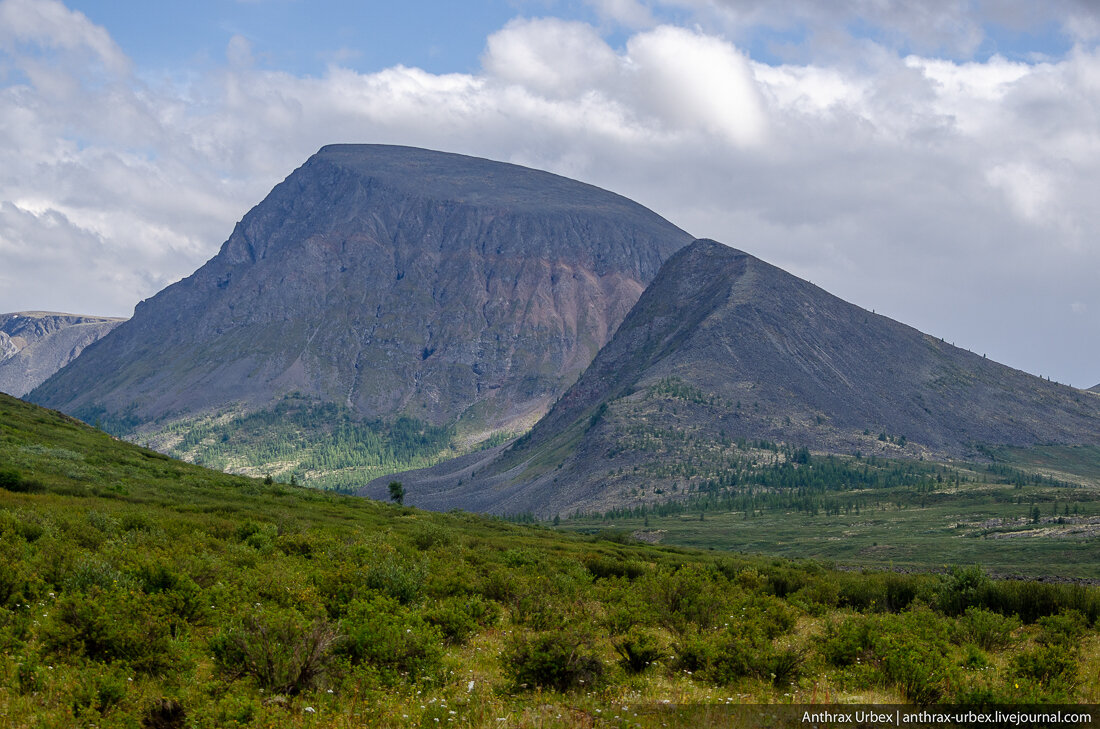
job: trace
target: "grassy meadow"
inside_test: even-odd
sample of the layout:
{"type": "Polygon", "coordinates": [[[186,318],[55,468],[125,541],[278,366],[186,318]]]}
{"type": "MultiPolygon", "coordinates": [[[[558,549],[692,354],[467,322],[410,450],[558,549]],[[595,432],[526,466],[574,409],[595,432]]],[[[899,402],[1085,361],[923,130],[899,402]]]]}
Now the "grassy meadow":
{"type": "MultiPolygon", "coordinates": [[[[1078,584],[992,579],[979,568],[963,566],[940,574],[832,570],[826,562],[637,542],[629,520],[615,519],[616,528],[581,534],[457,513],[440,514],[205,470],[125,443],[52,412],[0,395],[0,727],[569,727],[728,726],[731,704],[847,702],[921,703],[1100,702],[1100,591],[1078,584]]],[[[752,529],[751,543],[723,544],[763,551],[770,517],[778,529],[779,514],[740,515],[730,508],[729,529],[752,529]]],[[[703,539],[696,512],[638,517],[671,533],[675,521],[703,539]]],[[[920,513],[912,503],[892,512],[861,505],[859,519],[920,513]]],[[[1046,484],[991,484],[1031,501],[1046,484]]],[[[777,545],[793,558],[817,550],[777,545]]],[[[841,506],[831,533],[842,537],[841,506]]],[[[794,540],[795,525],[772,541],[794,540]]],[[[718,511],[702,511],[704,522],[721,518],[718,511]]],[[[956,537],[938,532],[928,542],[956,537]]]]}

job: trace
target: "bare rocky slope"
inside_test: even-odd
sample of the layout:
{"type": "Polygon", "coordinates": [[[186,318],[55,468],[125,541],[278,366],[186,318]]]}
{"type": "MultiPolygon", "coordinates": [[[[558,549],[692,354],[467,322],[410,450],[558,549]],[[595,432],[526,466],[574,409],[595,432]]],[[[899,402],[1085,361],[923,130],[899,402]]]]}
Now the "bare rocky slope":
{"type": "Polygon", "coordinates": [[[334,145],[322,148],[243,218],[217,255],[193,274],[138,305],[133,318],[33,392],[31,400],[126,434],[232,406],[241,412],[264,410],[288,395],[348,408],[356,417],[382,419],[405,415],[435,425],[461,424],[490,431],[530,425],[571,384],[613,332],[664,261],[692,237],[644,207],[602,189],[540,171],[471,157],[404,147],[373,145],[334,145]]]}
{"type": "MultiPolygon", "coordinates": [[[[583,375],[528,434],[511,445],[396,476],[407,488],[407,503],[434,509],[459,508],[500,513],[532,512],[544,516],[662,501],[738,465],[778,457],[770,444],[780,443],[824,453],[946,458],[980,456],[990,445],[1100,444],[1100,401],[1082,392],[1009,368],[846,302],[748,254],[705,239],[681,250],[669,261],[583,375]]],[[[365,487],[363,494],[384,498],[385,478],[365,487]]]]}
{"type": "Polygon", "coordinates": [[[18,397],[24,396],[56,372],[71,362],[88,346],[104,336],[125,320],[121,318],[101,317],[36,311],[0,314],[0,391],[18,397]]]}

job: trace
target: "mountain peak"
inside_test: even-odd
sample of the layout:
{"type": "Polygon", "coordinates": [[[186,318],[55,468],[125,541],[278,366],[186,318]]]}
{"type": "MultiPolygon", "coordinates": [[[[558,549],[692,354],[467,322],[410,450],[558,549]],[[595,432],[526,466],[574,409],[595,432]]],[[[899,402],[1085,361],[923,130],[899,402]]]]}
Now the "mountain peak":
{"type": "MultiPolygon", "coordinates": [[[[508,448],[401,476],[415,505],[512,513],[531,511],[543,515],[630,506],[665,500],[671,482],[682,494],[744,459],[759,458],[739,443],[769,442],[826,453],[887,455],[914,458],[977,457],[981,446],[1064,444],[1100,445],[1100,405],[1080,392],[1009,368],[856,306],[755,257],[709,240],[698,240],[671,256],[590,366],[529,433],[508,448]]],[[[373,482],[364,493],[375,496],[381,486],[373,482]]]]}
{"type": "Polygon", "coordinates": [[[81,417],[123,418],[136,427],[223,410],[261,411],[291,394],[348,408],[356,417],[387,420],[405,416],[438,425],[461,423],[481,433],[527,427],[571,384],[615,329],[664,261],[692,237],[643,206],[599,188],[538,170],[456,154],[385,145],[333,145],[322,148],[242,218],[217,255],[195,273],[139,305],[132,320],[118,329],[105,345],[35,391],[36,401],[81,417]]]}

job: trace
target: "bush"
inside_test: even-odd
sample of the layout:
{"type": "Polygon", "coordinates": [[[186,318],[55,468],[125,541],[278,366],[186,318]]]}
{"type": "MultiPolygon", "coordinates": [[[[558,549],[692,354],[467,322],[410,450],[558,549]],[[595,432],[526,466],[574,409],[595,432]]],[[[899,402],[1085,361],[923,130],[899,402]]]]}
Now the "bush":
{"type": "Polygon", "coordinates": [[[604,579],[614,577],[619,577],[633,580],[645,574],[646,570],[645,565],[635,560],[626,560],[620,557],[614,557],[597,554],[589,554],[582,560],[585,567],[596,579],[604,579]]]}
{"type": "Polygon", "coordinates": [[[418,549],[422,551],[426,551],[435,547],[447,547],[454,543],[454,537],[451,531],[433,523],[420,525],[412,534],[412,543],[418,549]]]}
{"type": "Polygon", "coordinates": [[[884,676],[900,688],[907,700],[923,705],[934,703],[942,697],[946,688],[947,666],[942,648],[926,642],[916,635],[901,633],[885,634],[876,640],[875,652],[878,657],[884,676]]]}
{"type": "Polygon", "coordinates": [[[614,646],[620,657],[620,664],[628,673],[635,674],[643,672],[652,665],[663,658],[664,654],[657,639],[649,632],[639,629],[633,629],[625,636],[615,642],[614,646]]]}
{"type": "Polygon", "coordinates": [[[953,616],[963,614],[968,607],[981,605],[990,580],[978,566],[964,568],[954,567],[949,575],[945,577],[938,596],[938,607],[944,614],[953,616]]]}
{"type": "Polygon", "coordinates": [[[1003,616],[991,611],[976,607],[968,607],[963,615],[956,622],[955,637],[958,643],[972,642],[986,650],[992,650],[1010,645],[1013,633],[1020,627],[1021,623],[1017,618],[1003,616]]]}
{"type": "Polygon", "coordinates": [[[520,637],[514,641],[504,659],[505,666],[518,688],[551,688],[564,692],[582,686],[592,686],[603,674],[603,664],[597,657],[591,654],[587,639],[575,633],[554,632],[531,637],[520,637]]]}
{"type": "Polygon", "coordinates": [[[315,686],[328,669],[333,657],[333,650],[340,638],[336,626],[326,620],[320,619],[309,622],[294,610],[258,612],[221,631],[211,639],[210,646],[215,662],[224,674],[231,676],[248,675],[254,677],[261,688],[278,693],[295,694],[315,686]]]}
{"type": "Polygon", "coordinates": [[[410,611],[392,597],[378,595],[366,600],[357,600],[349,606],[348,615],[342,623],[346,637],[340,651],[355,664],[367,664],[379,669],[385,678],[392,680],[404,675],[414,680],[438,671],[441,666],[443,635],[439,628],[429,623],[423,615],[410,611]]]}
{"type": "Polygon", "coordinates": [[[115,672],[96,674],[85,672],[81,677],[73,692],[71,705],[74,717],[83,717],[89,715],[88,719],[105,714],[124,699],[127,691],[127,682],[124,677],[115,672]]]}
{"type": "Polygon", "coordinates": [[[425,610],[424,615],[427,621],[439,628],[446,641],[452,644],[463,644],[480,629],[496,622],[500,612],[496,604],[486,600],[477,594],[470,596],[456,596],[445,598],[436,602],[425,610]]]}
{"type": "Polygon", "coordinates": [[[804,660],[801,652],[789,647],[776,647],[774,640],[790,631],[794,626],[796,618],[795,611],[777,598],[765,595],[752,595],[734,604],[723,630],[716,632],[696,632],[686,636],[679,642],[678,653],[680,665],[702,679],[717,684],[728,684],[741,677],[754,676],[780,684],[795,680],[804,660]]]}
{"type": "Polygon", "coordinates": [[[428,571],[423,563],[416,563],[397,554],[389,553],[367,568],[362,580],[366,587],[383,593],[397,600],[404,605],[414,603],[420,599],[428,571]]]}
{"type": "Polygon", "coordinates": [[[703,629],[711,628],[723,621],[722,617],[728,614],[728,609],[734,595],[727,580],[714,570],[705,566],[692,564],[673,571],[662,570],[648,575],[643,588],[651,608],[664,626],[681,635],[688,633],[693,626],[703,629]]]}
{"type": "Polygon", "coordinates": [[[1022,681],[1036,682],[1056,692],[1069,690],[1077,683],[1078,665],[1074,652],[1066,650],[1062,645],[1039,645],[1033,650],[1014,655],[1010,663],[1011,673],[1022,681]]]}
{"type": "Polygon", "coordinates": [[[1080,612],[1074,610],[1070,610],[1059,614],[1041,618],[1037,621],[1041,631],[1037,637],[1037,642],[1043,645],[1059,646],[1069,651],[1075,652],[1080,638],[1084,636],[1088,628],[1086,620],[1080,612]]]}
{"type": "Polygon", "coordinates": [[[38,490],[42,485],[36,480],[23,477],[17,470],[6,468],[0,470],[0,488],[12,492],[28,492],[38,490]]]}
{"type": "Polygon", "coordinates": [[[161,674],[176,666],[179,660],[176,647],[170,637],[167,621],[155,611],[143,595],[105,592],[95,587],[89,594],[68,594],[59,599],[42,631],[44,646],[55,654],[83,655],[92,660],[110,663],[124,661],[143,673],[161,674]]]}
{"type": "Polygon", "coordinates": [[[836,667],[842,667],[854,664],[858,661],[866,661],[870,659],[874,645],[873,634],[875,630],[872,619],[862,616],[853,616],[840,623],[831,622],[827,624],[824,638],[819,645],[818,651],[827,662],[836,667]]]}

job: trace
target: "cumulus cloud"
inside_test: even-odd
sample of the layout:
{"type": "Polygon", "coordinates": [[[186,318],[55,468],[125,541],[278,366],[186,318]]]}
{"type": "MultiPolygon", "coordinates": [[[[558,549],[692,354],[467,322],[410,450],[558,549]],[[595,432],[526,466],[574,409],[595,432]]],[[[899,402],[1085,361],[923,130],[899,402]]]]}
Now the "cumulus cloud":
{"type": "MultiPolygon", "coordinates": [[[[601,8],[637,28],[615,48],[591,25],[554,18],[516,19],[489,37],[477,73],[436,74],[400,65],[365,74],[335,65],[316,78],[258,67],[244,39],[231,40],[223,66],[179,80],[161,82],[137,75],[105,31],[53,0],[1,0],[0,10],[0,107],[0,310],[55,308],[127,315],[135,302],[194,269],[217,250],[237,219],[321,145],[337,142],[397,143],[443,149],[546,168],[620,192],[656,210],[695,235],[716,238],[777,263],[852,301],[1027,370],[1086,385],[1099,380],[1100,325],[1084,313],[1100,309],[1094,276],[1100,257],[1092,232],[1100,228],[1100,55],[1086,44],[1044,61],[945,59],[935,47],[972,48],[970,30],[957,37],[939,18],[965,17],[978,33],[985,25],[959,2],[926,3],[919,10],[892,3],[786,4],[751,2],[678,0],[701,22],[691,27],[650,23],[646,12],[675,3],[601,3],[601,8]],[[747,23],[841,23],[854,12],[903,33],[924,23],[929,37],[897,51],[878,41],[856,51],[858,63],[828,54],[771,65],[750,58],[737,38],[747,23]]],[[[1087,6],[1065,2],[1067,16],[1090,18],[1087,6]]],[[[1018,22],[1003,5],[999,22],[1018,22]]]]}

